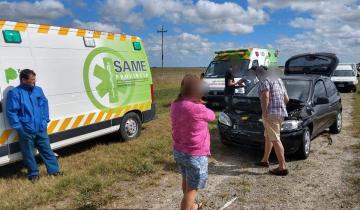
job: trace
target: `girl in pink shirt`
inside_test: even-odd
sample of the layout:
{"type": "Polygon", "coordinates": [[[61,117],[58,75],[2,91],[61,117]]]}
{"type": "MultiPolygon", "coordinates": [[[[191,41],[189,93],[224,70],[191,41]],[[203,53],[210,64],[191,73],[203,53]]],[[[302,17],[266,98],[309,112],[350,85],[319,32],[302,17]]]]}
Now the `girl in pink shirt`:
{"type": "Polygon", "coordinates": [[[188,210],[197,209],[201,208],[201,204],[195,204],[195,200],[198,189],[203,189],[206,185],[208,174],[208,160],[207,158],[210,154],[210,135],[208,127],[208,122],[215,120],[215,116],[214,112],[207,108],[205,106],[201,100],[201,81],[197,76],[188,74],[183,79],[181,83],[181,90],[179,96],[171,105],[171,113],[172,133],[174,158],[181,172],[183,179],[182,184],[182,188],[184,195],[181,204],[181,209],[188,210]]]}

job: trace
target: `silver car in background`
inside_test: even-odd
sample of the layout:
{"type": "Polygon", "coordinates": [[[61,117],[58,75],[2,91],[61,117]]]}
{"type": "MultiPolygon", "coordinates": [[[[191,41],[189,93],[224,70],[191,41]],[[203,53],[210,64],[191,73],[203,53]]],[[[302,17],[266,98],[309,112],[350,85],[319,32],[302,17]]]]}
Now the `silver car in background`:
{"type": "Polygon", "coordinates": [[[344,63],[339,63],[337,67],[332,76],[331,75],[331,79],[335,84],[339,91],[345,91],[349,92],[353,91],[356,92],[358,81],[358,76],[356,66],[356,64],[344,63]]]}

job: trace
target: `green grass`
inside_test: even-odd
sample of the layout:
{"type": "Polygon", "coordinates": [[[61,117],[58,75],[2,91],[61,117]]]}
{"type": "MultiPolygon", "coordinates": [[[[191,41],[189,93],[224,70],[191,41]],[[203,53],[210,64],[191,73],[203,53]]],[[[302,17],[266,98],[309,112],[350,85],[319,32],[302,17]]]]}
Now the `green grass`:
{"type": "Polygon", "coordinates": [[[136,182],[140,188],[155,182],[144,182],[142,187],[140,181],[146,178],[153,180],[160,178],[159,173],[164,173],[164,169],[172,171],[176,169],[172,158],[169,110],[169,105],[177,96],[182,77],[187,73],[200,74],[201,70],[187,70],[153,70],[153,79],[157,109],[157,119],[144,125],[141,137],[133,141],[121,143],[116,135],[109,135],[76,145],[59,151],[61,167],[65,174],[64,176],[55,178],[46,176],[46,169],[42,163],[40,169],[42,176],[39,182],[35,184],[30,183],[26,178],[25,169],[18,164],[3,167],[0,173],[0,209],[37,209],[42,206],[44,209],[53,208],[59,209],[94,208],[103,206],[115,199],[114,193],[122,193],[129,194],[133,193],[122,187],[125,183],[131,183],[136,182]]]}
{"type": "Polygon", "coordinates": [[[358,137],[360,137],[360,128],[359,130],[360,122],[360,82],[357,87],[357,93],[355,93],[355,95],[353,105],[353,109],[352,113],[353,119],[352,130],[354,135],[358,137]]]}
{"type": "MultiPolygon", "coordinates": [[[[349,194],[355,197],[359,197],[360,195],[360,159],[358,155],[360,151],[360,141],[358,141],[358,142],[350,146],[354,154],[354,158],[351,162],[350,169],[350,175],[348,176],[348,180],[352,187],[352,191],[349,194]]],[[[352,127],[351,129],[353,134],[355,138],[360,138],[360,132],[359,128],[360,122],[360,84],[358,84],[357,91],[354,95],[353,107],[352,114],[352,127]]],[[[356,200],[355,203],[360,204],[360,200],[356,200]]]]}

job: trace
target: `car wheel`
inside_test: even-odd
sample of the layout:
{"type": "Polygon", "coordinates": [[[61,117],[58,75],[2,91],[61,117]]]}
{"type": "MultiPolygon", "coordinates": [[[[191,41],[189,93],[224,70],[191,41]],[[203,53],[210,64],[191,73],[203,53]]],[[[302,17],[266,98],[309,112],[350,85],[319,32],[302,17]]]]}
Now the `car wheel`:
{"type": "Polygon", "coordinates": [[[298,158],[302,159],[306,159],[309,155],[310,154],[311,142],[311,133],[309,128],[305,128],[303,135],[301,140],[302,140],[300,147],[296,154],[298,158]]]}
{"type": "Polygon", "coordinates": [[[228,146],[234,146],[232,144],[227,141],[222,137],[220,135],[220,140],[223,145],[228,146]]]}
{"type": "Polygon", "coordinates": [[[337,113],[336,120],[332,126],[331,124],[330,131],[332,133],[337,134],[341,132],[342,128],[342,112],[340,111],[337,113]]]}
{"type": "Polygon", "coordinates": [[[120,136],[123,141],[126,141],[131,140],[139,136],[141,132],[142,123],[141,122],[139,115],[133,112],[130,112],[124,116],[121,122],[119,132],[120,132],[120,136]]]}

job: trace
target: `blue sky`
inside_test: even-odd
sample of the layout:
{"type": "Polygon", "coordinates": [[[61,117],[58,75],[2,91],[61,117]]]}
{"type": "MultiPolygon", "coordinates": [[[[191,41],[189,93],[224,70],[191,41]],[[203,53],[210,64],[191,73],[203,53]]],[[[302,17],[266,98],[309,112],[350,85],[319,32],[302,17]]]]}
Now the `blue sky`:
{"type": "Polygon", "coordinates": [[[160,34],[155,31],[163,24],[169,32],[165,34],[165,66],[207,66],[213,55],[214,51],[234,48],[251,47],[277,48],[280,52],[280,65],[290,56],[298,53],[322,51],[335,52],[339,57],[341,62],[360,62],[360,0],[326,0],[322,1],[298,0],[241,0],[237,1],[225,0],[96,0],[38,0],[36,1],[0,1],[0,19],[31,22],[76,27],[83,27],[91,29],[118,32],[140,36],[144,42],[151,66],[159,66],[161,62],[160,34]]]}

